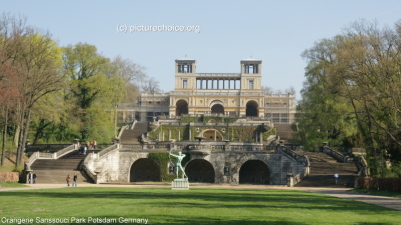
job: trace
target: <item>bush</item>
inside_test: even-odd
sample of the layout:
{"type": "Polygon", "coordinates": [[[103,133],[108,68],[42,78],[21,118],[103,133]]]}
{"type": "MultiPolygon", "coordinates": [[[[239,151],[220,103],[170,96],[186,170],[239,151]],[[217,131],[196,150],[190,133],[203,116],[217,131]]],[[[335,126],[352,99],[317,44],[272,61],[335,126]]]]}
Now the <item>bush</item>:
{"type": "Polygon", "coordinates": [[[371,188],[383,190],[394,191],[401,192],[401,178],[380,178],[368,177],[358,178],[358,184],[360,188],[371,188]]]}

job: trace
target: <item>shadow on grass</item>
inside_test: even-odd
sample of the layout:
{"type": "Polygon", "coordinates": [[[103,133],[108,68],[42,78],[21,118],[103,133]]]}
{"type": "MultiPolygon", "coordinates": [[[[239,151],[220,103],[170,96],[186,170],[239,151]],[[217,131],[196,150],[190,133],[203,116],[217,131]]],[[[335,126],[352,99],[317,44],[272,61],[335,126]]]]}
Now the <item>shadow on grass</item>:
{"type": "Polygon", "coordinates": [[[340,211],[351,210],[363,214],[370,214],[371,210],[375,212],[388,212],[390,209],[385,208],[345,199],[327,196],[322,194],[288,190],[254,190],[232,189],[228,190],[220,189],[192,189],[188,191],[173,191],[169,189],[149,188],[150,189],[126,188],[63,188],[59,189],[49,189],[22,191],[14,191],[0,192],[0,198],[5,197],[28,199],[31,197],[58,199],[67,199],[71,200],[78,199],[85,199],[89,201],[92,199],[108,200],[113,199],[129,199],[133,201],[140,201],[149,206],[160,207],[171,207],[174,205],[191,209],[203,208],[204,209],[220,209],[222,208],[235,209],[245,208],[250,209],[254,208],[257,209],[265,208],[269,210],[288,208],[293,209],[321,210],[340,211]]]}

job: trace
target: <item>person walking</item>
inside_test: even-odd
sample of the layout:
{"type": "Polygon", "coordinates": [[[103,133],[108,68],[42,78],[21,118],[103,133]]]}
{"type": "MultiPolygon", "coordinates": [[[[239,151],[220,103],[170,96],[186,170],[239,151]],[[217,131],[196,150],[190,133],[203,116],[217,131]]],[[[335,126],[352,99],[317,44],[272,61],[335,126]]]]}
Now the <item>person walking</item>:
{"type": "Polygon", "coordinates": [[[78,174],[74,173],[72,187],[74,187],[74,184],[76,188],[77,186],[77,175],[78,174]]]}
{"type": "Polygon", "coordinates": [[[33,173],[32,177],[33,179],[33,184],[36,184],[36,180],[37,176],[36,173],[33,173]]]}
{"type": "Polygon", "coordinates": [[[336,172],[334,175],[335,184],[337,185],[338,184],[338,180],[339,176],[336,172]]]}
{"type": "Polygon", "coordinates": [[[69,173],[66,178],[67,186],[70,187],[70,181],[71,179],[69,173]]]}

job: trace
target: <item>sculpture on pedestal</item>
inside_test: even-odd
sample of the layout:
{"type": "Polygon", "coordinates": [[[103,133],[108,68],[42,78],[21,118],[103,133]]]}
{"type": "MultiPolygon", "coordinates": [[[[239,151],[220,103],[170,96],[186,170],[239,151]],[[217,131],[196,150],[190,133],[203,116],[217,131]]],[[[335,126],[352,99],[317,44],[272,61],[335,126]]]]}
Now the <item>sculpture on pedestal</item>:
{"type": "Polygon", "coordinates": [[[181,164],[181,163],[183,159],[186,155],[181,153],[180,151],[178,154],[178,155],[170,153],[172,152],[170,151],[169,155],[177,158],[177,162],[175,163],[176,169],[176,175],[178,180],[179,176],[178,178],[179,174],[179,170],[181,170],[184,175],[185,179],[189,179],[188,178],[181,164]]]}

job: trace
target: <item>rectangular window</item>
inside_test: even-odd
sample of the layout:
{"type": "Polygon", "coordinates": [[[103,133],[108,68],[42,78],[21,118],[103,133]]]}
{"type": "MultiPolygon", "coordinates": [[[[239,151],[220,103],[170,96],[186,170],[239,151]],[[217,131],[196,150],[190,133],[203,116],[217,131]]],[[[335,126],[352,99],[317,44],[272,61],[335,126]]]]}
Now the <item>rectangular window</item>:
{"type": "Polygon", "coordinates": [[[197,79],[196,82],[196,87],[197,89],[201,89],[201,80],[197,79]]]}
{"type": "Polygon", "coordinates": [[[188,81],[187,80],[183,80],[183,89],[187,89],[188,87],[188,83],[187,85],[188,81]]]}
{"type": "Polygon", "coordinates": [[[265,113],[265,118],[270,118],[271,117],[271,113],[265,113]]]}
{"type": "Polygon", "coordinates": [[[201,89],[206,89],[207,85],[206,81],[207,83],[207,80],[202,80],[201,85],[201,89]]]}
{"type": "Polygon", "coordinates": [[[246,64],[245,66],[244,64],[245,70],[245,74],[257,74],[258,72],[258,64],[246,64]]]}
{"type": "Polygon", "coordinates": [[[288,123],[289,122],[287,118],[282,118],[281,121],[283,123],[288,123]]]}
{"type": "Polygon", "coordinates": [[[235,81],[234,80],[230,80],[230,88],[228,89],[234,89],[235,83],[235,81]]]}
{"type": "Polygon", "coordinates": [[[239,90],[241,87],[240,80],[235,80],[235,89],[239,90]]]}
{"type": "Polygon", "coordinates": [[[213,89],[218,89],[218,85],[216,84],[218,84],[218,80],[213,80],[213,89]]]}
{"type": "Polygon", "coordinates": [[[190,64],[179,64],[178,67],[178,72],[181,73],[192,73],[192,65],[190,64]]]}
{"type": "Polygon", "coordinates": [[[224,88],[219,88],[222,89],[228,89],[229,85],[229,80],[224,80],[224,88]]]}
{"type": "Polygon", "coordinates": [[[249,89],[254,89],[254,81],[253,80],[249,80],[249,89]]]}
{"type": "Polygon", "coordinates": [[[279,121],[279,118],[273,118],[273,123],[279,123],[280,119],[279,121]]]}
{"type": "Polygon", "coordinates": [[[289,114],[287,113],[282,113],[281,116],[283,118],[288,118],[289,116],[289,114]]]}
{"type": "Polygon", "coordinates": [[[207,88],[205,89],[212,89],[212,80],[207,80],[207,88]]]}
{"type": "Polygon", "coordinates": [[[218,89],[225,89],[223,88],[224,86],[224,80],[218,80],[218,89]]]}
{"type": "Polygon", "coordinates": [[[269,106],[271,104],[268,102],[266,102],[266,106],[269,106]]]}

